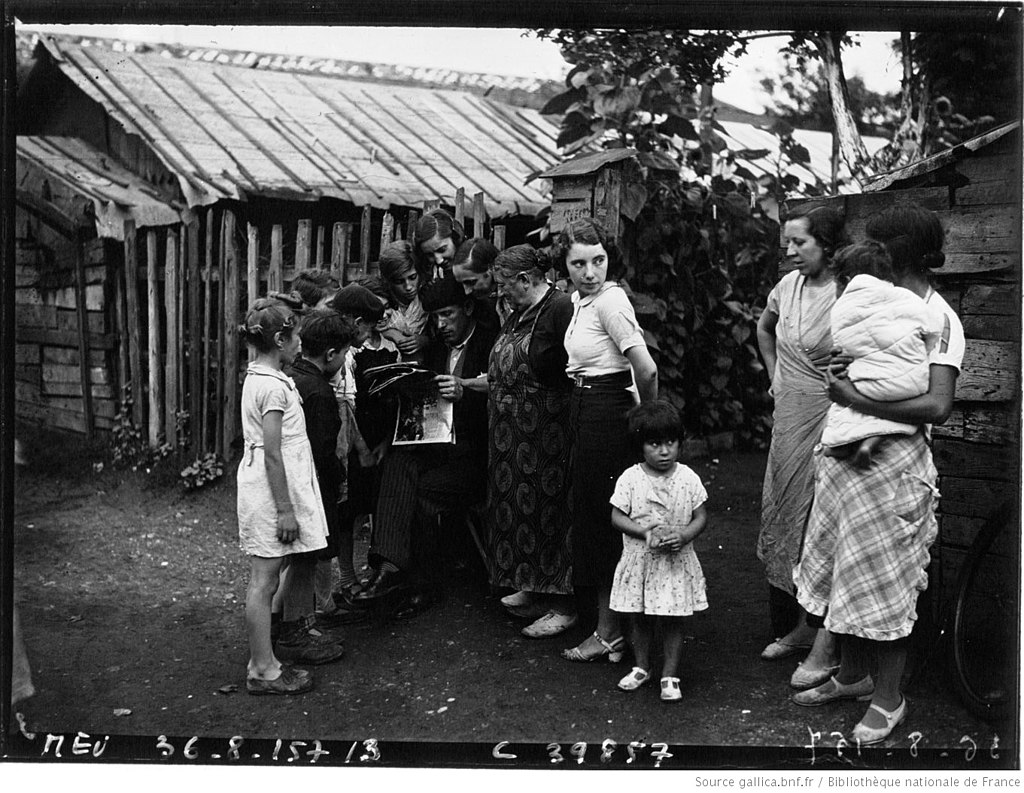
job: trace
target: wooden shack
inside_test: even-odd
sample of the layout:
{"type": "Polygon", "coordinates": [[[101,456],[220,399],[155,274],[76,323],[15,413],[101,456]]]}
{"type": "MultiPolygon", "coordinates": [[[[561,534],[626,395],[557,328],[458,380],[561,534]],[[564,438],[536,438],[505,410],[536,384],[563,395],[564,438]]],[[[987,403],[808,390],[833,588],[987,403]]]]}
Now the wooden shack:
{"type": "MultiPolygon", "coordinates": [[[[945,231],[945,266],[934,272],[935,287],[958,314],[964,326],[967,343],[962,371],[957,383],[954,413],[945,424],[933,428],[933,451],[940,478],[940,535],[934,549],[933,581],[937,580],[940,599],[948,597],[966,551],[985,521],[1003,501],[1020,499],[1021,345],[1021,143],[1019,122],[1010,123],[910,166],[879,176],[861,194],[813,200],[815,204],[826,203],[844,213],[853,240],[863,239],[866,218],[892,205],[915,203],[937,212],[945,231]]],[[[1003,533],[993,553],[1019,554],[1019,531],[1015,528],[1003,533]]]]}
{"type": "MultiPolygon", "coordinates": [[[[62,397],[97,401],[92,420],[58,416],[42,376],[21,386],[18,417],[81,431],[107,430],[121,393],[131,393],[133,421],[153,447],[165,443],[201,455],[212,451],[228,458],[238,434],[237,398],[245,360],[236,329],[249,302],[266,291],[287,289],[295,272],[309,267],[331,270],[342,283],[370,271],[381,247],[396,238],[408,238],[421,211],[442,204],[474,235],[487,236],[501,247],[519,241],[548,202],[542,185],[526,185],[527,177],[557,161],[557,128],[534,110],[504,105],[477,94],[411,85],[382,84],[215,59],[170,57],[118,43],[83,42],[70,37],[42,37],[34,50],[35,62],[18,90],[18,141],[61,139],[90,153],[94,177],[134,182],[141,196],[84,232],[85,258],[97,271],[87,274],[85,318],[102,337],[83,359],[93,363],[87,388],[81,374],[62,397]],[[150,201],[170,209],[173,220],[141,212],[150,201]]],[[[46,186],[64,166],[54,162],[47,176],[27,181],[18,195],[19,212],[55,214],[55,205],[46,186]]],[[[46,353],[30,349],[34,317],[28,308],[20,314],[16,335],[25,378],[34,377],[46,353]]],[[[22,255],[73,261],[72,254],[34,245],[36,231],[23,222],[22,255]]],[[[59,320],[67,324],[83,304],[76,292],[63,295],[59,320]]],[[[26,269],[22,303],[33,299],[26,269]]],[[[77,361],[70,351],[57,357],[77,361]]]]}

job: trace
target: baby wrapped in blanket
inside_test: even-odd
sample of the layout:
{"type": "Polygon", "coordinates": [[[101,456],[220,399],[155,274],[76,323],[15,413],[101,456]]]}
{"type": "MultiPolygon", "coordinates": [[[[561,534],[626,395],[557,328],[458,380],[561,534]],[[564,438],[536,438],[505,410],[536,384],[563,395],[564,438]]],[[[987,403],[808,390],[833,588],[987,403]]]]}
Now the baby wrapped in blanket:
{"type": "MultiPolygon", "coordinates": [[[[831,312],[831,333],[834,346],[853,359],[847,370],[848,379],[863,395],[878,401],[899,401],[922,395],[929,389],[929,354],[938,336],[929,330],[930,310],[924,300],[909,290],[894,285],[891,259],[883,246],[873,241],[845,247],[836,254],[833,263],[838,298],[831,312]]],[[[837,457],[854,456],[853,462],[860,467],[869,467],[872,453],[886,434],[911,435],[918,431],[918,426],[873,417],[834,402],[829,409],[821,441],[825,454],[837,457]]]]}

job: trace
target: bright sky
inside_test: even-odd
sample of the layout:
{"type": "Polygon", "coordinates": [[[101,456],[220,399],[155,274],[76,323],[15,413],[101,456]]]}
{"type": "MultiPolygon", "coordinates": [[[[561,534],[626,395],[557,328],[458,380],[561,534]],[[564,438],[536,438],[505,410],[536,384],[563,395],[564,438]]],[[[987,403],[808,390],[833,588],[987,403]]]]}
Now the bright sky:
{"type": "MultiPolygon", "coordinates": [[[[554,44],[524,35],[522,30],[485,28],[281,27],[149,25],[32,25],[24,29],[117,38],[138,41],[161,42],[386,63],[561,80],[569,69],[554,44]]],[[[762,76],[782,71],[778,48],[785,43],[784,37],[751,41],[747,55],[738,62],[728,80],[715,87],[715,97],[755,113],[764,111],[764,96],[758,85],[762,76]]],[[[844,51],[844,65],[848,77],[859,73],[869,89],[881,92],[899,90],[900,65],[889,44],[899,34],[871,32],[854,35],[860,46],[844,51]]]]}

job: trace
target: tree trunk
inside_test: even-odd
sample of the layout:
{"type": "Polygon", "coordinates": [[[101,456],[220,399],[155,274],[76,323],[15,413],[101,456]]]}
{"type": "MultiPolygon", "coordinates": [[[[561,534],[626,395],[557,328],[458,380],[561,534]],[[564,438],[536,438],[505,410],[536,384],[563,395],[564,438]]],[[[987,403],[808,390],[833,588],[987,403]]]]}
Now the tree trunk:
{"type": "MultiPolygon", "coordinates": [[[[901,82],[901,123],[894,135],[892,141],[875,155],[875,163],[879,170],[889,170],[907,165],[920,159],[922,155],[923,132],[922,121],[924,117],[914,118],[914,103],[915,81],[913,66],[912,40],[910,32],[904,31],[901,34],[901,56],[903,71],[901,82]]],[[[922,94],[919,98],[919,106],[927,106],[927,96],[923,94],[925,87],[922,82],[922,94]]]]}
{"type": "Polygon", "coordinates": [[[841,32],[830,32],[815,38],[815,42],[821,58],[830,96],[835,129],[842,154],[854,178],[862,183],[865,177],[873,174],[869,156],[850,109],[849,96],[842,64],[840,49],[841,32]]]}
{"type": "Polygon", "coordinates": [[[714,133],[713,125],[714,121],[713,84],[709,82],[701,85],[699,97],[699,131],[701,154],[701,166],[699,170],[700,174],[711,174],[713,167],[713,150],[712,141],[714,133]]]}

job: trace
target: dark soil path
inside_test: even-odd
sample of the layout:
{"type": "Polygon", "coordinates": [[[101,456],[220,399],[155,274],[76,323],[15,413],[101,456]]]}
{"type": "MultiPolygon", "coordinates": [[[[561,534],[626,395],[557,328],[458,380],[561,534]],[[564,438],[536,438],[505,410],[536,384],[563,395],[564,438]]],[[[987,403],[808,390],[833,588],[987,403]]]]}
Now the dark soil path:
{"type": "MultiPolygon", "coordinates": [[[[242,621],[247,568],[236,542],[233,474],[217,485],[191,495],[141,474],[94,470],[90,458],[50,452],[47,465],[37,462],[19,474],[15,508],[16,590],[38,694],[24,706],[31,727],[44,732],[156,736],[232,736],[438,742],[442,758],[446,742],[601,743],[602,739],[744,747],[805,747],[815,731],[818,745],[832,748],[860,717],[862,703],[806,710],[790,703],[788,681],[797,659],[766,663],[758,655],[770,636],[762,571],[754,555],[764,454],[731,454],[693,465],[708,486],[711,523],[697,547],[708,581],[710,610],[692,619],[684,655],[682,704],[661,705],[655,685],[626,696],[614,687],[629,665],[571,664],[560,659],[557,651],[584,638],[584,626],[556,639],[532,641],[519,636],[520,627],[480,581],[454,577],[443,602],[413,619],[349,628],[345,660],[316,670],[317,690],[297,698],[255,698],[243,693],[247,652],[242,621]],[[221,693],[236,684],[240,693],[221,693]]],[[[1013,731],[974,720],[957,702],[943,680],[939,658],[931,658],[909,686],[910,716],[888,745],[965,751],[964,735],[986,752],[995,738],[1014,756],[1013,731]]]]}

